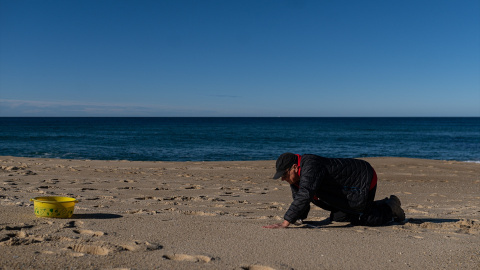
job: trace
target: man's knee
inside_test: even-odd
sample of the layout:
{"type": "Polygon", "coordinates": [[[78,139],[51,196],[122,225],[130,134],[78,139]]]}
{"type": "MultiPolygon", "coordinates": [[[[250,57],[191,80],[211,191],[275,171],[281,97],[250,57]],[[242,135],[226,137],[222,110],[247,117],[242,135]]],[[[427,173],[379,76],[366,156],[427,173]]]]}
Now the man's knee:
{"type": "Polygon", "coordinates": [[[358,221],[358,215],[350,214],[339,211],[332,211],[330,214],[330,219],[331,221],[340,222],[355,222],[357,219],[358,221]]]}

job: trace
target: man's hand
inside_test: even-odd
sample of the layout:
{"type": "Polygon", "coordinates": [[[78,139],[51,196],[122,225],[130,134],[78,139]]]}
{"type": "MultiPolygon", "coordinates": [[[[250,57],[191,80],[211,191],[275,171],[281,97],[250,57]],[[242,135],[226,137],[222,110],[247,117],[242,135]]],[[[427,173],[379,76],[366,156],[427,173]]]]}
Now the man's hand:
{"type": "Polygon", "coordinates": [[[286,228],[291,224],[287,221],[285,220],[281,223],[275,224],[264,226],[262,227],[265,228],[273,229],[282,228],[286,228]]]}

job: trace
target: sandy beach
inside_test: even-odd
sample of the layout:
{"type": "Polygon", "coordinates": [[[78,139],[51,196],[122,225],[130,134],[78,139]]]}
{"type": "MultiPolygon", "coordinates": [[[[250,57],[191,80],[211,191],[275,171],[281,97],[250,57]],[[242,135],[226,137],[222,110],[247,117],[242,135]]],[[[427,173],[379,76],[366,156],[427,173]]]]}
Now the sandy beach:
{"type": "Polygon", "coordinates": [[[463,162],[397,158],[366,158],[375,168],[379,177],[377,200],[394,194],[400,198],[407,217],[405,223],[394,223],[380,227],[351,226],[347,223],[326,223],[329,212],[313,206],[307,224],[276,230],[261,227],[281,221],[292,200],[288,184],[271,178],[275,170],[273,161],[199,162],[148,162],[73,160],[25,158],[2,156],[0,166],[0,269],[280,269],[480,269],[480,164],[463,162]],[[41,218],[35,216],[32,198],[40,196],[66,196],[78,199],[73,217],[69,219],[41,218]]]}

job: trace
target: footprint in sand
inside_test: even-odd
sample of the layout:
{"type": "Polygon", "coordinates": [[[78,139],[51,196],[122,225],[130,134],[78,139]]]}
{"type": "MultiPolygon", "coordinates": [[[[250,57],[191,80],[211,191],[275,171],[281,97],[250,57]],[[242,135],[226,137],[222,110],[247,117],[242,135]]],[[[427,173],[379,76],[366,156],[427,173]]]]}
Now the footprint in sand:
{"type": "Polygon", "coordinates": [[[70,247],[69,248],[76,252],[81,253],[83,253],[95,255],[108,255],[111,251],[111,250],[105,247],[93,245],[89,245],[77,244],[70,247]]]}
{"type": "Polygon", "coordinates": [[[127,210],[126,213],[131,214],[141,214],[154,215],[158,213],[159,212],[154,210],[140,209],[136,209],[132,210],[127,210]]]}
{"type": "Polygon", "coordinates": [[[176,261],[180,261],[197,262],[201,262],[206,263],[210,262],[213,258],[207,256],[201,255],[197,255],[177,254],[167,254],[169,255],[164,255],[163,258],[166,259],[176,261]]]}
{"type": "Polygon", "coordinates": [[[276,269],[267,266],[257,265],[248,265],[250,266],[246,266],[240,267],[244,270],[274,270],[276,269]]]}
{"type": "Polygon", "coordinates": [[[120,180],[119,182],[128,183],[134,183],[137,181],[133,180],[129,180],[128,179],[124,180],[120,180]]]}
{"type": "Polygon", "coordinates": [[[81,190],[82,192],[87,191],[94,191],[98,189],[95,188],[81,188],[81,190]]]}
{"type": "Polygon", "coordinates": [[[131,251],[148,250],[146,251],[158,250],[163,249],[163,246],[159,244],[146,242],[142,243],[138,241],[134,241],[133,243],[124,244],[119,246],[124,250],[131,251]]]}
{"type": "Polygon", "coordinates": [[[190,190],[199,189],[203,189],[203,187],[199,185],[191,185],[190,187],[190,185],[186,187],[183,189],[190,190]]]}
{"type": "Polygon", "coordinates": [[[45,238],[42,236],[34,235],[29,233],[24,229],[29,229],[35,226],[32,225],[18,224],[20,225],[14,227],[6,226],[0,229],[2,232],[0,235],[0,246],[8,246],[29,245],[35,243],[44,242],[45,238]]]}
{"type": "Polygon", "coordinates": [[[135,242],[123,245],[117,245],[110,243],[104,243],[104,242],[96,244],[73,244],[67,248],[73,251],[70,255],[75,257],[79,257],[85,254],[100,255],[107,255],[113,252],[130,251],[137,251],[141,250],[146,251],[150,251],[159,250],[163,248],[163,246],[155,243],[133,241],[135,242]]]}
{"type": "Polygon", "coordinates": [[[181,212],[186,215],[205,216],[217,216],[217,213],[212,213],[201,211],[192,211],[189,210],[181,212]]]}
{"type": "Polygon", "coordinates": [[[67,222],[64,226],[64,228],[73,228],[80,227],[85,223],[82,221],[71,221],[67,222]]]}
{"type": "Polygon", "coordinates": [[[7,231],[16,230],[29,229],[34,227],[34,225],[24,224],[25,223],[21,223],[17,225],[12,227],[13,226],[6,226],[1,228],[5,230],[7,231]]]}
{"type": "Polygon", "coordinates": [[[416,219],[409,219],[407,223],[402,228],[413,230],[431,230],[442,233],[472,234],[477,235],[480,233],[480,220],[462,219],[455,222],[451,221],[443,222],[437,222],[428,220],[416,219]]]}
{"type": "Polygon", "coordinates": [[[100,197],[96,196],[94,197],[86,197],[82,199],[88,201],[93,200],[100,200],[100,197]]]}
{"type": "Polygon", "coordinates": [[[73,230],[74,233],[85,235],[94,236],[102,236],[106,233],[100,231],[96,231],[80,229],[81,230],[73,230]]]}

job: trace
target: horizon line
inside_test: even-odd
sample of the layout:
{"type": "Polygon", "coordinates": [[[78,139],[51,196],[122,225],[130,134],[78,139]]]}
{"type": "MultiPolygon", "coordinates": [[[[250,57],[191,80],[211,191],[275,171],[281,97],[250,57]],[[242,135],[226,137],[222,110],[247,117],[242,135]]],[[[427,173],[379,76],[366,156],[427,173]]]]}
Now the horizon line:
{"type": "Polygon", "coordinates": [[[0,114],[0,118],[480,118],[480,116],[1,116],[0,114]]]}

